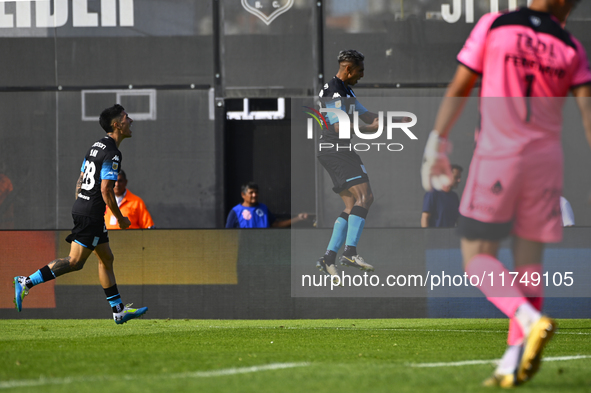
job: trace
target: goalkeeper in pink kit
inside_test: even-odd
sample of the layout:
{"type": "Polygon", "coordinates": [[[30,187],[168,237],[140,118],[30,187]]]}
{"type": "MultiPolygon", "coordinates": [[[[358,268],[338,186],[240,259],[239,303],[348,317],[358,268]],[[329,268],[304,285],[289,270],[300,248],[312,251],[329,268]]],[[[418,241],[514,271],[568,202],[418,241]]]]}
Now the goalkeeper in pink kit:
{"type": "MultiPolygon", "coordinates": [[[[562,239],[560,205],[563,183],[563,156],[561,142],[562,108],[569,91],[575,98],[580,110],[587,139],[591,147],[591,73],[585,51],[579,42],[563,28],[577,0],[533,0],[529,7],[510,12],[485,14],[477,23],[457,58],[460,63],[439,109],[434,128],[427,141],[421,174],[425,190],[445,189],[451,185],[451,171],[447,157],[447,137],[477,79],[481,75],[480,110],[481,120],[477,136],[476,146],[460,207],[459,229],[464,268],[469,275],[494,274],[512,277],[497,257],[500,241],[509,235],[513,236],[513,257],[518,277],[541,273],[544,244],[558,242],[562,239]]],[[[507,349],[493,375],[483,383],[489,386],[513,387],[530,380],[539,369],[543,349],[554,333],[557,323],[542,314],[543,288],[515,280],[514,286],[502,286],[499,280],[493,283],[485,281],[480,288],[488,299],[510,318],[507,349]]]]}

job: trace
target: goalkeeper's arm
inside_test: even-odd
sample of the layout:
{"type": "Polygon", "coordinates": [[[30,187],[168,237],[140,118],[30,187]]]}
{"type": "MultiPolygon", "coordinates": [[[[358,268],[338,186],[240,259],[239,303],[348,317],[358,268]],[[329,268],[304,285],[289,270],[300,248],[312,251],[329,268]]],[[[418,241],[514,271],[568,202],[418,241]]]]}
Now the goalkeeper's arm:
{"type": "Polygon", "coordinates": [[[457,68],[456,72],[446,91],[444,98],[440,106],[433,129],[437,131],[440,137],[446,138],[455,122],[459,116],[472,89],[478,78],[478,74],[461,64],[457,68]]]}
{"type": "Polygon", "coordinates": [[[421,167],[421,175],[423,188],[427,191],[434,189],[449,191],[452,184],[452,176],[451,169],[447,155],[449,151],[450,145],[446,139],[453,125],[459,116],[468,97],[479,75],[460,64],[457,69],[453,79],[447,90],[438,112],[433,130],[428,138],[423,157],[423,163],[421,167]]]}

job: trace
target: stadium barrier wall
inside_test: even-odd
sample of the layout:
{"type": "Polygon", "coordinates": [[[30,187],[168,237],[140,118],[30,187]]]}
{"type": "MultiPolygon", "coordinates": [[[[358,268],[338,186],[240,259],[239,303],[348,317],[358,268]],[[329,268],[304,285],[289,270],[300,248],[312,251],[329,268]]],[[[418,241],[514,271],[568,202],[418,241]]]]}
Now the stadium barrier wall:
{"type": "MultiPolygon", "coordinates": [[[[12,200],[0,205],[0,229],[38,230],[68,228],[71,224],[71,207],[84,151],[103,134],[96,121],[102,109],[119,101],[135,120],[133,140],[122,144],[123,167],[128,173],[130,190],[143,198],[158,228],[220,228],[229,209],[222,209],[225,191],[251,179],[243,179],[224,185],[224,172],[234,165],[258,165],[257,158],[237,158],[224,152],[225,140],[233,136],[224,120],[229,99],[316,96],[322,85],[337,72],[336,56],[341,49],[356,48],[366,55],[366,73],[354,90],[366,106],[365,97],[440,97],[455,71],[457,54],[478,19],[490,10],[527,5],[527,0],[505,1],[466,1],[474,6],[453,7],[453,18],[443,12],[451,0],[394,1],[359,1],[355,0],[309,1],[205,0],[33,1],[0,1],[0,70],[0,113],[4,126],[0,131],[0,171],[13,182],[12,200]],[[105,52],[125,61],[104,62],[105,52]],[[13,218],[3,221],[3,209],[14,211],[13,218]],[[274,16],[272,23],[260,16],[274,16]]],[[[376,217],[388,219],[389,225],[418,227],[423,193],[415,167],[421,163],[422,152],[408,160],[398,160],[393,181],[380,184],[374,170],[371,174],[377,201],[366,225],[373,227],[383,226],[376,217]],[[396,203],[380,209],[381,195],[396,195],[396,203]]],[[[578,225],[591,225],[591,209],[587,208],[587,192],[591,187],[591,179],[578,173],[591,164],[577,109],[564,117],[573,121],[565,124],[565,196],[572,204],[578,225]]],[[[588,32],[591,2],[581,2],[569,18],[568,28],[587,50],[591,54],[591,36],[588,32]]],[[[457,144],[452,159],[467,170],[469,159],[456,153],[472,151],[474,126],[465,130],[465,146],[457,144]]],[[[249,140],[253,156],[268,156],[270,151],[277,151],[277,143],[261,143],[259,128],[249,140]]],[[[325,227],[335,217],[331,194],[318,187],[311,202],[326,200],[326,221],[318,224],[325,227]]],[[[277,181],[256,176],[261,187],[279,189],[277,181]]],[[[433,123],[421,118],[420,129],[428,133],[433,123]]],[[[307,167],[313,159],[301,171],[303,179],[314,177],[307,167]]],[[[275,168],[290,165],[287,160],[274,162],[275,168]]],[[[457,129],[452,134],[452,140],[464,131],[457,129]]]]}
{"type": "MultiPolygon", "coordinates": [[[[110,239],[115,258],[115,271],[123,301],[149,307],[148,318],[244,319],[359,318],[390,318],[465,317],[494,318],[503,316],[483,298],[366,298],[291,297],[291,230],[142,230],[110,231],[110,239]]],[[[23,312],[14,311],[12,280],[14,275],[31,274],[46,263],[58,257],[67,255],[70,246],[64,241],[67,231],[0,231],[0,319],[67,318],[110,318],[110,310],[98,281],[96,256],[92,255],[83,269],[34,288],[25,299],[23,312]]],[[[364,238],[387,236],[417,239],[401,252],[406,261],[426,261],[434,257],[433,251],[445,258],[456,253],[459,241],[453,229],[389,229],[386,235],[382,229],[367,229],[364,238]]],[[[559,318],[591,318],[591,298],[552,298],[546,300],[545,311],[559,318]]],[[[574,228],[567,231],[563,244],[557,247],[566,253],[562,257],[571,258],[590,253],[588,239],[591,228],[574,228]]],[[[329,231],[317,229],[318,233],[308,247],[321,251],[329,231]]],[[[315,267],[315,260],[310,260],[310,274],[319,274],[315,267]]]]}

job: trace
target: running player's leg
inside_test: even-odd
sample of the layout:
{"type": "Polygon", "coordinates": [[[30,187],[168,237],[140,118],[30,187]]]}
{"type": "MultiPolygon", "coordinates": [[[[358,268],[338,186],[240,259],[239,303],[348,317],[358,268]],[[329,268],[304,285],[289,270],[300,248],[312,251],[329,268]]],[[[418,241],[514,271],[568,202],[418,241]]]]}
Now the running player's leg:
{"type": "Polygon", "coordinates": [[[136,318],[142,315],[147,311],[147,307],[136,309],[129,307],[130,305],[124,306],[121,299],[117,286],[113,267],[114,257],[108,242],[97,245],[94,251],[98,259],[98,264],[99,280],[112,309],[114,319],[117,324],[121,324],[126,322],[131,319],[136,318]]]}
{"type": "MultiPolygon", "coordinates": [[[[561,182],[560,173],[560,154],[555,154],[557,162],[548,159],[548,155],[533,155],[515,162],[515,174],[522,173],[516,180],[510,177],[512,169],[506,165],[512,163],[511,159],[499,161],[500,173],[491,179],[498,181],[499,187],[490,183],[486,183],[487,173],[491,168],[490,163],[476,159],[475,175],[479,173],[479,178],[469,182],[461,214],[472,215],[471,219],[462,218],[461,230],[464,234],[475,232],[486,238],[489,234],[494,235],[496,225],[500,235],[504,235],[502,224],[486,224],[492,217],[487,217],[489,211],[506,223],[511,216],[512,228],[507,226],[515,236],[513,251],[516,271],[521,279],[523,274],[540,273],[544,242],[560,241],[560,227],[556,210],[561,182]],[[509,214],[505,206],[515,206],[514,210],[509,214]],[[520,184],[515,190],[514,184],[520,184]]],[[[482,288],[487,297],[511,319],[507,341],[509,346],[494,376],[485,382],[493,380],[506,387],[527,381],[538,371],[542,350],[552,335],[555,327],[554,322],[540,314],[542,295],[541,287],[530,287],[519,283],[512,287],[482,288]]],[[[490,255],[479,255],[477,251],[465,254],[466,271],[470,274],[486,273],[498,278],[500,273],[508,278],[508,273],[500,263],[490,255]]],[[[467,247],[465,239],[462,246],[467,247]]]]}
{"type": "MultiPolygon", "coordinates": [[[[519,287],[528,300],[535,309],[541,312],[543,301],[543,285],[533,285],[532,278],[532,274],[537,274],[537,278],[541,278],[543,243],[534,242],[518,237],[514,237],[513,245],[514,269],[518,276],[515,282],[519,287]]],[[[492,386],[495,381],[499,381],[503,379],[505,375],[510,375],[514,374],[518,367],[523,349],[524,335],[522,330],[515,318],[511,318],[509,324],[509,331],[507,341],[508,346],[492,377],[484,383],[492,386]]],[[[539,368],[539,360],[534,366],[539,368]]]]}
{"type": "MultiPolygon", "coordinates": [[[[492,273],[493,279],[500,279],[499,273],[507,277],[511,277],[500,261],[496,258],[499,247],[499,240],[470,240],[463,238],[461,244],[465,270],[468,274],[487,278],[482,284],[481,289],[488,299],[511,319],[512,323],[518,323],[514,316],[518,308],[527,301],[515,287],[512,294],[510,286],[507,291],[499,286],[499,282],[493,287],[488,280],[488,275],[492,273]]],[[[521,354],[521,342],[509,342],[509,346],[492,376],[484,381],[484,386],[494,386],[511,387],[517,384],[515,373],[521,354]]],[[[522,328],[518,326],[521,335],[522,328]]]]}
{"type": "Polygon", "coordinates": [[[519,306],[527,301],[517,287],[505,286],[501,286],[500,278],[504,274],[505,277],[511,277],[505,267],[496,257],[499,247],[499,240],[473,239],[468,239],[464,237],[461,240],[461,245],[464,267],[469,276],[475,275],[479,277],[492,277],[491,280],[486,279],[481,283],[480,288],[490,301],[505,314],[511,318],[519,306]]]}
{"type": "Polygon", "coordinates": [[[111,287],[116,284],[116,280],[113,268],[114,257],[108,242],[97,245],[95,249],[95,253],[98,259],[98,263],[99,281],[103,288],[107,288],[111,287]]]}
{"type": "MultiPolygon", "coordinates": [[[[543,303],[543,285],[533,285],[532,280],[532,274],[537,274],[539,279],[541,276],[543,244],[523,239],[519,237],[514,237],[513,245],[514,269],[518,276],[515,282],[535,309],[541,312],[543,303]],[[526,276],[526,280],[521,279],[526,276]]],[[[509,331],[507,339],[507,348],[492,377],[485,381],[485,385],[494,385],[503,380],[505,375],[513,375],[518,368],[523,348],[524,335],[522,330],[515,318],[511,318],[509,324],[509,331]]],[[[537,365],[539,368],[539,361],[537,365]]]]}
{"type": "Polygon", "coordinates": [[[50,269],[54,276],[57,277],[62,275],[73,271],[77,271],[82,269],[87,259],[92,252],[92,250],[72,241],[70,253],[68,257],[60,259],[56,259],[47,265],[50,269]]]}
{"type": "MultiPolygon", "coordinates": [[[[492,376],[483,382],[483,386],[497,386],[510,387],[515,386],[515,382],[514,373],[520,358],[521,343],[512,346],[510,342],[508,347],[500,361],[492,376]]],[[[491,258],[496,258],[499,247],[499,241],[472,240],[462,239],[462,249],[464,261],[464,267],[467,273],[470,262],[478,255],[485,255],[491,258]]],[[[520,335],[521,333],[521,328],[518,328],[520,335]]],[[[515,321],[512,317],[511,321],[515,321]]]]}
{"type": "MultiPolygon", "coordinates": [[[[560,146],[548,145],[530,152],[525,156],[522,180],[523,186],[518,200],[513,231],[514,235],[513,254],[518,280],[524,294],[535,309],[541,311],[543,300],[543,285],[532,285],[532,274],[541,279],[543,250],[545,243],[559,242],[562,237],[562,223],[560,211],[560,196],[562,192],[562,180],[563,154],[560,146]],[[529,281],[529,285],[524,284],[529,281]]],[[[543,348],[553,335],[556,325],[550,318],[543,317],[535,330],[528,334],[519,330],[520,325],[514,321],[510,322],[510,328],[508,341],[517,342],[521,339],[524,343],[521,357],[517,372],[518,380],[527,381],[539,370],[543,348]]]]}
{"type": "Polygon", "coordinates": [[[73,215],[74,224],[75,224],[70,235],[66,239],[71,245],[70,253],[68,257],[56,259],[29,277],[31,282],[26,284],[30,288],[33,286],[52,279],[64,274],[82,269],[87,259],[96,245],[100,242],[102,236],[106,239],[106,230],[103,222],[84,216],[73,215]]]}
{"type": "Polygon", "coordinates": [[[22,311],[22,301],[32,287],[39,284],[52,280],[61,275],[74,271],[81,270],[92,251],[78,243],[72,241],[69,256],[56,259],[27,277],[21,276],[14,277],[15,295],[15,304],[18,311],[22,311]]]}
{"type": "Polygon", "coordinates": [[[374,267],[368,264],[359,256],[356,248],[364,227],[367,214],[370,207],[374,199],[372,191],[369,182],[365,182],[351,186],[348,190],[355,202],[350,211],[347,234],[345,244],[345,248],[341,260],[341,265],[352,266],[365,270],[373,271],[374,267]]]}
{"type": "Polygon", "coordinates": [[[124,307],[117,286],[113,267],[114,257],[108,242],[98,245],[95,249],[95,253],[98,259],[98,269],[99,281],[111,306],[112,310],[114,314],[123,311],[124,307]]]}
{"type": "MultiPolygon", "coordinates": [[[[548,317],[541,317],[528,333],[517,321],[511,321],[510,330],[513,325],[513,331],[509,331],[509,339],[522,340],[522,354],[516,367],[516,377],[519,382],[524,382],[532,378],[539,369],[541,362],[543,349],[555,332],[556,323],[548,317]],[[517,331],[520,327],[522,331],[517,331]]],[[[542,264],[543,253],[545,244],[541,242],[529,240],[515,235],[513,247],[513,255],[515,263],[515,267],[522,290],[531,305],[541,314],[543,299],[543,285],[537,285],[533,285],[532,274],[537,274],[537,278],[541,284],[542,264]]]]}
{"type": "MultiPolygon", "coordinates": [[[[516,236],[515,235],[512,248],[514,261],[514,271],[518,274],[516,283],[528,300],[537,310],[541,312],[543,301],[543,285],[533,285],[532,279],[532,275],[537,274],[537,279],[541,278],[542,262],[542,258],[544,247],[544,243],[536,242],[516,236]]],[[[520,345],[523,341],[523,333],[517,322],[513,318],[510,322],[508,341],[508,345],[520,345]]]]}
{"type": "MultiPolygon", "coordinates": [[[[520,339],[519,334],[527,335],[535,322],[541,318],[539,311],[532,306],[519,286],[502,286],[501,277],[506,277],[505,285],[510,275],[501,262],[496,258],[499,242],[512,232],[518,234],[515,229],[520,229],[523,221],[520,202],[523,197],[524,179],[530,175],[524,168],[524,161],[522,157],[509,157],[500,159],[475,156],[472,161],[460,209],[459,230],[462,236],[462,248],[465,270],[470,275],[493,277],[493,281],[486,279],[480,288],[490,301],[514,322],[520,329],[516,337],[514,327],[508,339],[510,344],[518,344],[520,339]]],[[[508,387],[524,381],[517,378],[514,372],[505,374],[497,373],[484,383],[492,382],[508,387]]],[[[521,347],[509,348],[502,362],[508,364],[515,361],[515,358],[521,359],[521,347]]]]}

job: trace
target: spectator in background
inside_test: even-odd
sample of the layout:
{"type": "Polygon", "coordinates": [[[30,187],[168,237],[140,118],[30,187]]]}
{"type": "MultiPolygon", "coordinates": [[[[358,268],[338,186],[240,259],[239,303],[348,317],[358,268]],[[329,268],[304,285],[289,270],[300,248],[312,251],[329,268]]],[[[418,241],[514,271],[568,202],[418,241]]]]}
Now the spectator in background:
{"type": "MultiPolygon", "coordinates": [[[[128,181],[125,172],[121,170],[115,183],[114,190],[118,206],[122,214],[130,220],[131,224],[128,229],[148,229],[154,227],[154,223],[150,214],[144,202],[141,198],[134,194],[126,188],[128,181]]],[[[120,229],[118,223],[117,219],[113,214],[107,205],[105,216],[105,223],[108,230],[120,229]]]]}
{"type": "Polygon", "coordinates": [[[459,214],[459,196],[452,190],[460,184],[463,169],[460,165],[452,165],[452,171],[453,179],[449,191],[440,191],[434,189],[424,195],[423,206],[423,210],[421,218],[421,227],[455,227],[459,214]]]}
{"type": "Polygon", "coordinates": [[[275,217],[264,204],[258,202],[259,188],[257,184],[253,182],[249,182],[241,186],[241,195],[244,203],[236,205],[229,213],[225,228],[284,228],[289,227],[293,224],[308,219],[308,213],[301,213],[291,219],[279,221],[275,217]]]}
{"type": "Polygon", "coordinates": [[[560,208],[561,210],[563,227],[568,227],[573,226],[575,225],[574,214],[571,206],[567,199],[562,196],[560,198],[560,208]]]}

